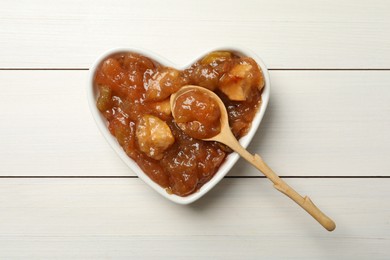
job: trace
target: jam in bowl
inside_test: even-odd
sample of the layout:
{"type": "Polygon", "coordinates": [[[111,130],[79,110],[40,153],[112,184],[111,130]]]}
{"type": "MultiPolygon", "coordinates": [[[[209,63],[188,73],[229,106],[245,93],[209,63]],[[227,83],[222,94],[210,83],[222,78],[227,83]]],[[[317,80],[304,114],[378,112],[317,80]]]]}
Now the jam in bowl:
{"type": "Polygon", "coordinates": [[[92,113],[100,129],[118,154],[142,179],[164,196],[178,203],[185,204],[195,201],[208,191],[225,175],[238,158],[229,148],[216,142],[201,141],[206,135],[218,130],[217,126],[210,123],[218,116],[218,110],[213,109],[206,97],[198,96],[194,93],[183,98],[180,107],[174,108],[181,111],[182,118],[173,119],[169,99],[171,95],[185,85],[195,85],[206,88],[216,93],[223,101],[227,109],[232,132],[244,147],[248,145],[260,122],[267,104],[269,95],[269,79],[267,70],[259,58],[251,52],[230,48],[224,48],[206,53],[189,65],[180,69],[152,53],[134,49],[112,51],[102,56],[95,64],[91,71],[89,91],[89,102],[92,113]],[[191,137],[181,130],[185,126],[195,134],[191,137]],[[205,119],[200,121],[186,122],[195,116],[205,119]]]}

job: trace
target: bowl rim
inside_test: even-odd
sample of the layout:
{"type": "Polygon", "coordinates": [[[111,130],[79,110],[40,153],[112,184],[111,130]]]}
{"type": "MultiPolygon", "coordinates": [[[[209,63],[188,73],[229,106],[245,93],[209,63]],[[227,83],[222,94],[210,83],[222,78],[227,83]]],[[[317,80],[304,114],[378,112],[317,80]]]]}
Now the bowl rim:
{"type": "Polygon", "coordinates": [[[125,52],[132,52],[140,54],[149,58],[165,66],[169,66],[179,69],[183,69],[188,67],[212,51],[220,51],[224,50],[239,54],[239,55],[253,58],[261,68],[264,78],[264,86],[262,94],[262,102],[252,122],[250,129],[246,135],[239,140],[240,144],[245,148],[247,147],[255,134],[264,116],[265,111],[268,105],[270,93],[270,79],[268,70],[266,66],[259,56],[254,52],[244,47],[235,45],[236,46],[221,46],[209,49],[205,51],[187,64],[183,66],[178,65],[158,54],[152,51],[138,47],[130,47],[112,48],[102,53],[94,62],[89,70],[87,89],[87,97],[90,111],[95,122],[101,133],[112,148],[129,168],[141,179],[147,184],[161,195],[171,201],[182,205],[189,204],[201,198],[223,179],[239,159],[239,155],[235,152],[229,154],[214,176],[197,191],[185,197],[183,197],[173,194],[169,194],[167,191],[152,180],[145,174],[135,161],[134,161],[127,155],[119,144],[114,136],[112,136],[107,127],[106,120],[101,114],[96,105],[97,90],[94,84],[94,77],[97,68],[104,59],[115,54],[125,52]]]}

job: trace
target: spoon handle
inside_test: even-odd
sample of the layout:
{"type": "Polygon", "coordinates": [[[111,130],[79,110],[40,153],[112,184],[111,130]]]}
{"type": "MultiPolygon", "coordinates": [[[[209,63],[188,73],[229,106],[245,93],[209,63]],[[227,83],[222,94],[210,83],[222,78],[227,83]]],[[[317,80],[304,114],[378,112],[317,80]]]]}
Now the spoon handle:
{"type": "Polygon", "coordinates": [[[254,155],[251,154],[240,145],[238,144],[230,147],[241,155],[245,159],[249,162],[259,170],[269,179],[274,183],[274,188],[281,192],[290,198],[300,206],[322,225],[325,229],[329,231],[333,231],[336,227],[335,222],[323,213],[307,196],[303,197],[285,182],[266,164],[260,156],[256,154],[254,155]]]}

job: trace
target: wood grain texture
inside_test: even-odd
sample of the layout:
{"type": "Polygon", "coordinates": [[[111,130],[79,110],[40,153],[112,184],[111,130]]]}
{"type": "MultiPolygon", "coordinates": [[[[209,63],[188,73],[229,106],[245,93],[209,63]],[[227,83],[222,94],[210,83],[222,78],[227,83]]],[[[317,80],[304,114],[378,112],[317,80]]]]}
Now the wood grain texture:
{"type": "MultiPolygon", "coordinates": [[[[263,121],[248,150],[261,155],[264,159],[279,175],[286,176],[390,176],[390,138],[389,134],[390,124],[390,71],[271,71],[272,85],[270,103],[263,121]]],[[[85,89],[88,71],[0,71],[0,81],[7,83],[0,85],[0,91],[7,94],[0,96],[0,176],[130,176],[134,175],[120,159],[113,152],[97,129],[88,108],[85,89]]],[[[230,173],[229,176],[259,176],[258,172],[247,163],[240,160],[230,173]]]]}
{"type": "Polygon", "coordinates": [[[225,179],[203,199],[189,206],[176,205],[162,198],[138,179],[101,180],[97,179],[62,179],[6,180],[0,181],[0,259],[76,258],[81,259],[121,258],[140,257],[149,259],[155,257],[181,259],[185,258],[194,259],[258,259],[265,258],[328,259],[332,258],[377,259],[389,259],[390,253],[385,249],[390,243],[390,202],[389,179],[343,180],[294,179],[289,181],[301,192],[310,195],[317,204],[336,220],[337,228],[333,233],[328,233],[296,205],[273,189],[265,179],[225,179]]]}
{"type": "Polygon", "coordinates": [[[77,1],[9,1],[1,1],[4,8],[0,8],[0,68],[88,68],[100,53],[110,48],[124,46],[139,46],[153,50],[180,64],[185,64],[207,49],[223,45],[239,44],[255,50],[270,68],[390,68],[390,24],[388,17],[390,6],[386,0],[368,1],[315,1],[303,0],[291,2],[287,0],[267,1],[243,0],[238,5],[236,1],[189,1],[183,2],[178,0],[160,1],[156,0],[140,1],[117,1],[113,3],[101,0],[85,1],[81,4],[77,1]]]}

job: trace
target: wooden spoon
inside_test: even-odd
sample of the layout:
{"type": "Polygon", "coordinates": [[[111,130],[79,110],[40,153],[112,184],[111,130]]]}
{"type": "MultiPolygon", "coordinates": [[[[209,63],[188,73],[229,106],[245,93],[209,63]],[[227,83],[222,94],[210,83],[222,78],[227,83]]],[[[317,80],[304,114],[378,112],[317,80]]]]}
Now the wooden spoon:
{"type": "Polygon", "coordinates": [[[225,105],[222,101],[214,92],[199,86],[188,85],[183,87],[177,92],[171,95],[170,102],[173,117],[175,118],[174,109],[176,105],[176,101],[178,97],[185,93],[196,90],[206,93],[216,100],[219,106],[221,114],[220,121],[221,125],[221,129],[220,133],[211,138],[201,140],[210,141],[216,141],[224,144],[228,146],[246,160],[259,170],[269,179],[273,182],[275,188],[293,200],[306,211],[326,229],[329,231],[333,231],[336,226],[334,221],[327,216],[318,208],[312,202],[308,196],[303,197],[285,182],[268,166],[258,154],[253,155],[241,146],[231,131],[228,120],[228,116],[225,105]]]}

